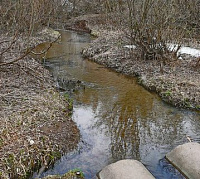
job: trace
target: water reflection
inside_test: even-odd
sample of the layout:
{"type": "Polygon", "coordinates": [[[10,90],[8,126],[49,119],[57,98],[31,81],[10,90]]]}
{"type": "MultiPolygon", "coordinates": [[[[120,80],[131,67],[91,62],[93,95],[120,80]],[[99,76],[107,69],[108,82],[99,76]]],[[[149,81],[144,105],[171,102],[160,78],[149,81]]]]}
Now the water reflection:
{"type": "Polygon", "coordinates": [[[118,74],[92,62],[82,59],[79,54],[83,46],[86,46],[89,42],[89,36],[82,34],[66,32],[62,35],[63,40],[62,43],[55,45],[52,50],[47,56],[52,59],[46,61],[46,65],[52,73],[55,79],[64,90],[72,95],[74,100],[74,109],[73,118],[77,123],[81,132],[82,138],[79,149],[65,156],[55,164],[54,168],[50,169],[41,176],[52,174],[63,174],[69,170],[75,168],[79,168],[85,172],[87,178],[92,178],[102,168],[108,164],[121,159],[130,158],[140,160],[156,178],[183,178],[179,173],[171,169],[172,168],[164,159],[165,154],[178,145],[187,142],[187,135],[195,141],[200,142],[200,113],[177,109],[162,102],[156,95],[149,92],[138,86],[135,79],[118,74]],[[56,56],[63,56],[59,58],[52,58],[56,56]]]}

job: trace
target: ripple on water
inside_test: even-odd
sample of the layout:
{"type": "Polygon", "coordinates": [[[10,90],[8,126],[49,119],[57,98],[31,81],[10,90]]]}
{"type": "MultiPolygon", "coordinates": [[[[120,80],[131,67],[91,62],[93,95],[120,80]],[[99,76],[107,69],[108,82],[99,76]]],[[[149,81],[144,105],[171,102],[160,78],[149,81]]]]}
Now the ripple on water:
{"type": "MultiPolygon", "coordinates": [[[[182,179],[183,177],[180,173],[171,166],[164,158],[167,153],[178,145],[188,142],[187,137],[196,142],[200,142],[200,113],[184,110],[177,109],[162,102],[158,96],[145,90],[145,89],[138,85],[135,78],[128,77],[111,71],[95,63],[82,59],[80,54],[82,47],[87,46],[90,41],[88,35],[80,34],[73,32],[62,32],[62,42],[51,49],[47,55],[50,59],[46,61],[48,68],[56,80],[59,77],[65,80],[69,80],[80,81],[85,87],[71,93],[74,101],[74,105],[73,118],[79,127],[82,137],[79,148],[71,153],[64,156],[60,160],[56,162],[53,168],[43,173],[42,176],[50,174],[65,174],[69,169],[79,168],[85,173],[86,178],[90,179],[101,169],[105,166],[113,162],[128,158],[140,160],[154,176],[159,179],[167,178],[182,179]],[[62,53],[63,57],[59,58],[62,53]]],[[[70,92],[66,90],[62,93],[70,92]]]]}

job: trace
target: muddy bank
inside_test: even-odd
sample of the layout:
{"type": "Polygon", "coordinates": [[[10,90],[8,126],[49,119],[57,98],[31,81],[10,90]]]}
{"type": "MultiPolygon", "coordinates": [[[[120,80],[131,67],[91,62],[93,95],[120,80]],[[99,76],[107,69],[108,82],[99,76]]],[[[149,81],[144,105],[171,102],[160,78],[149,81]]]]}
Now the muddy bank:
{"type": "MultiPolygon", "coordinates": [[[[70,106],[68,99],[60,95],[55,89],[54,83],[48,71],[36,60],[29,56],[13,64],[0,66],[0,121],[1,119],[0,130],[1,134],[0,139],[0,178],[26,178],[32,174],[33,170],[43,166],[47,166],[51,164],[63,154],[75,148],[79,140],[79,131],[75,123],[71,120],[68,106],[70,106]]],[[[45,30],[32,38],[25,41],[19,38],[12,48],[12,52],[17,51],[19,47],[22,48],[33,46],[42,42],[55,40],[58,36],[58,34],[52,34],[49,30],[45,30]]],[[[19,53],[5,53],[3,59],[7,62],[20,55],[19,53]]],[[[1,34],[0,41],[10,40],[12,38],[1,34]]],[[[6,48],[2,42],[0,48],[6,48]]]]}
{"type": "Polygon", "coordinates": [[[92,30],[99,35],[88,48],[83,50],[83,56],[86,58],[96,62],[114,70],[120,73],[138,77],[138,82],[142,85],[147,89],[155,92],[165,101],[175,106],[180,107],[200,110],[200,82],[199,78],[200,76],[198,63],[198,59],[187,55],[183,56],[183,59],[176,62],[172,61],[161,67],[161,62],[154,60],[145,61],[141,59],[137,59],[136,56],[137,50],[124,47],[128,43],[123,32],[119,30],[109,30],[103,25],[93,24],[94,18],[92,22],[90,19],[87,21],[91,22],[90,27],[95,30],[92,30]]]}

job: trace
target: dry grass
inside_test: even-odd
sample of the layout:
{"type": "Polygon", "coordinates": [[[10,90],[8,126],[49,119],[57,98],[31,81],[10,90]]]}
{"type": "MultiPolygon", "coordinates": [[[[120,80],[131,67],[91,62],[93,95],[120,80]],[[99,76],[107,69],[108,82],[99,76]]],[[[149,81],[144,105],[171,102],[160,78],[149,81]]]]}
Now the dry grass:
{"type": "MultiPolygon", "coordinates": [[[[36,169],[43,165],[47,166],[51,164],[64,153],[69,151],[75,147],[79,140],[79,131],[74,123],[70,118],[68,108],[68,101],[61,96],[59,94],[53,87],[53,82],[48,71],[42,67],[43,66],[31,57],[25,57],[24,59],[14,64],[0,67],[0,134],[0,174],[1,178],[26,178],[36,169]]],[[[14,58],[15,53],[7,53],[7,59],[11,59],[14,58]]],[[[36,38],[36,43],[41,41],[36,38]]]]}
{"type": "MultiPolygon", "coordinates": [[[[106,26],[105,26],[94,24],[94,29],[97,30],[98,28],[98,33],[99,37],[93,41],[93,42],[88,48],[83,51],[83,55],[87,58],[101,64],[113,69],[118,72],[127,74],[128,75],[138,76],[139,82],[146,88],[150,90],[155,91],[160,95],[162,99],[174,105],[175,106],[200,110],[200,83],[199,79],[200,75],[200,69],[198,63],[199,59],[189,56],[185,56],[183,60],[176,61],[172,60],[167,62],[158,61],[154,60],[146,60],[138,59],[137,50],[132,50],[122,47],[127,44],[126,36],[123,32],[115,29],[109,30],[113,28],[106,29],[106,26]]],[[[93,24],[90,24],[92,30],[93,24]]]]}

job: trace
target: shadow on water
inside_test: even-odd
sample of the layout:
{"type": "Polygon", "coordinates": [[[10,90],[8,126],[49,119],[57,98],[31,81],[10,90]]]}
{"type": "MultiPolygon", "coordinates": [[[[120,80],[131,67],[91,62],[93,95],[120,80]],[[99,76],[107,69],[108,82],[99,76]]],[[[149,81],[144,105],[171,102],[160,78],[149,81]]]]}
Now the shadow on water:
{"type": "MultiPolygon", "coordinates": [[[[90,179],[94,177],[96,173],[108,164],[123,159],[136,159],[142,162],[155,177],[160,179],[183,178],[164,158],[165,154],[180,144],[186,143],[188,135],[193,141],[200,142],[200,113],[177,109],[162,102],[158,96],[147,91],[137,84],[135,78],[129,77],[116,73],[97,64],[81,58],[80,52],[83,47],[87,46],[90,41],[89,35],[72,32],[62,32],[62,40],[60,44],[55,44],[47,55],[48,60],[45,61],[45,66],[49,69],[56,81],[59,88],[63,90],[63,93],[67,93],[71,95],[74,101],[73,119],[77,124],[80,130],[82,137],[78,149],[62,157],[53,167],[42,174],[41,177],[52,174],[63,174],[71,169],[78,168],[82,170],[85,174],[86,178],[90,179]]],[[[44,43],[40,48],[44,47],[44,43]]]]}

